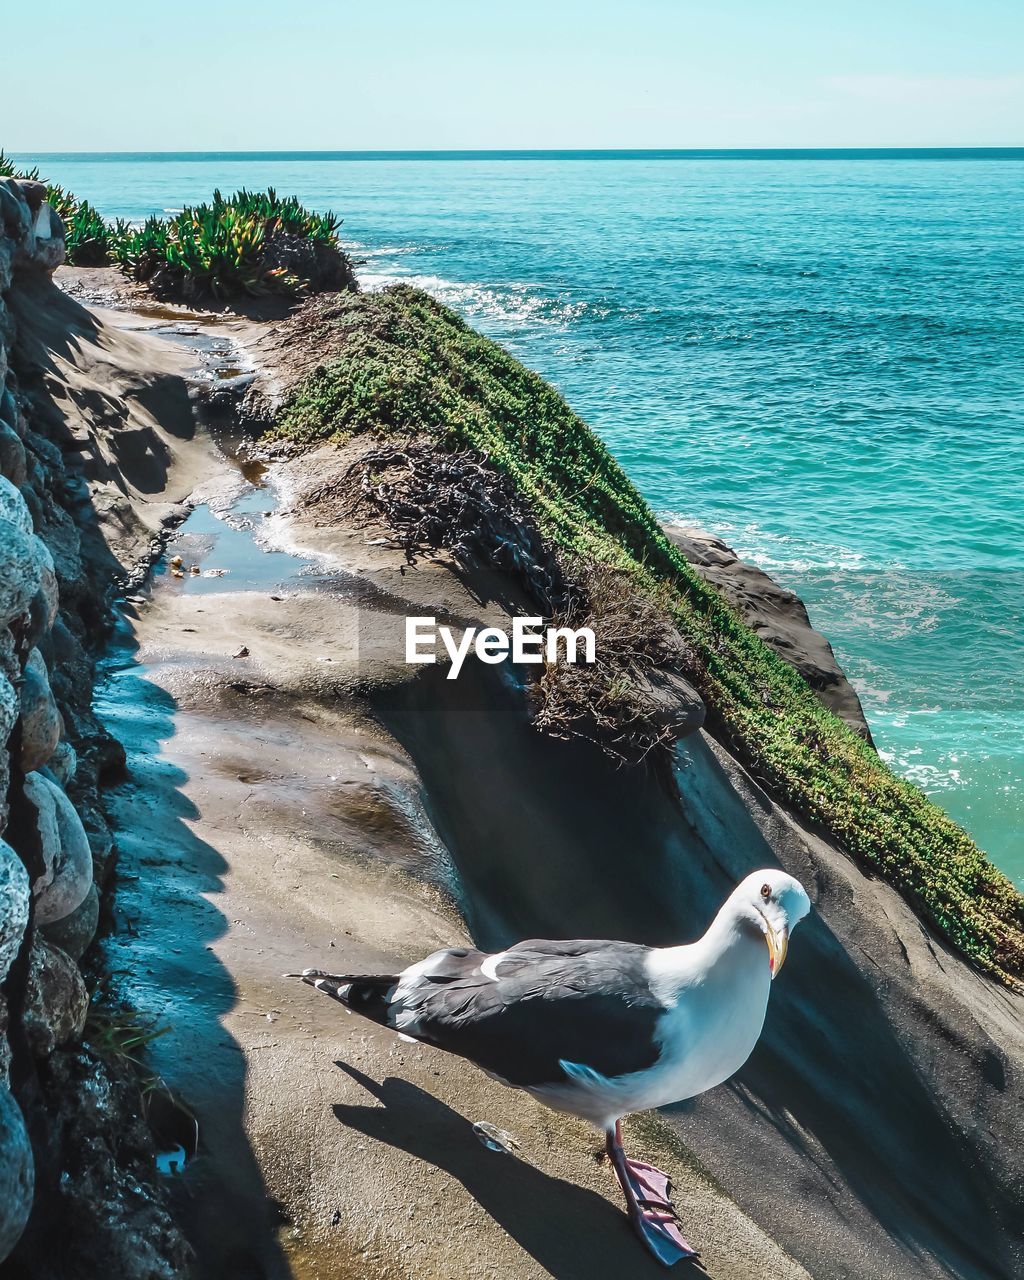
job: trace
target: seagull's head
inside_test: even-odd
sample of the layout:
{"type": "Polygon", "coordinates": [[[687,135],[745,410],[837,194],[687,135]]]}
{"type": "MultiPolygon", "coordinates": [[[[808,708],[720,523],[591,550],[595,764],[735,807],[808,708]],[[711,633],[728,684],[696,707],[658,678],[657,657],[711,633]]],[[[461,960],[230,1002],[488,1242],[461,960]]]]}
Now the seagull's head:
{"type": "Polygon", "coordinates": [[[758,927],[767,942],[772,978],[777,976],[787,956],[789,937],[793,929],[810,911],[810,900],[801,883],[793,877],[778,869],[763,869],[751,873],[738,885],[729,899],[729,903],[745,921],[758,927]]]}

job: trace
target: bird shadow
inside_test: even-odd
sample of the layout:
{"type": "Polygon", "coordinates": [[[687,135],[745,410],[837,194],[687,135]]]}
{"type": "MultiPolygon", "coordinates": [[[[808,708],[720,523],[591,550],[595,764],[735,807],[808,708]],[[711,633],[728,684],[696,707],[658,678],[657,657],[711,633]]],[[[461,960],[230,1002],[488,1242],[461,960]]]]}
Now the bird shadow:
{"type": "MultiPolygon", "coordinates": [[[[544,1172],[523,1158],[488,1152],[473,1133],[471,1122],[440,1100],[404,1079],[389,1077],[379,1083],[345,1062],[334,1064],[375,1098],[378,1105],[333,1104],[333,1113],[341,1123],[367,1137],[399,1149],[449,1174],[464,1186],[482,1208],[555,1280],[598,1280],[602,1277],[630,1276],[632,1280],[665,1276],[665,1268],[649,1257],[631,1229],[627,1217],[600,1194],[544,1172]]],[[[709,1274],[698,1264],[684,1263],[672,1270],[682,1280],[709,1274]]]]}

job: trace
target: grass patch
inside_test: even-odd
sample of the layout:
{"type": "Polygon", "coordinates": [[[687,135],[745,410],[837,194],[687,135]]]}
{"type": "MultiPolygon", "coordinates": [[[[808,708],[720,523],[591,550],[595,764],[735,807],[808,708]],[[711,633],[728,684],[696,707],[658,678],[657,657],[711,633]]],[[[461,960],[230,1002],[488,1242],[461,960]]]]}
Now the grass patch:
{"type": "Polygon", "coordinates": [[[1016,986],[1024,976],[1024,898],[963,831],[918,789],[893,773],[870,747],[821,704],[800,676],[760,640],[695,572],[666,537],[653,513],[603,444],[552,387],[427,294],[401,285],[381,294],[341,297],[323,314],[325,351],[334,352],[291,393],[272,434],[299,444],[346,439],[355,434],[434,436],[447,450],[476,450],[509,478],[543,534],[562,553],[622,572],[672,617],[688,653],[685,673],[707,703],[709,728],[777,798],[823,830],[865,868],[889,880],[933,928],[980,968],[1016,986]]]}
{"type": "Polygon", "coordinates": [[[171,1030],[169,1025],[159,1025],[153,1020],[145,1019],[128,1007],[113,1003],[102,988],[93,994],[82,1039],[88,1049],[108,1063],[137,1078],[144,1094],[161,1084],[148,1068],[145,1057],[148,1046],[171,1030]]]}

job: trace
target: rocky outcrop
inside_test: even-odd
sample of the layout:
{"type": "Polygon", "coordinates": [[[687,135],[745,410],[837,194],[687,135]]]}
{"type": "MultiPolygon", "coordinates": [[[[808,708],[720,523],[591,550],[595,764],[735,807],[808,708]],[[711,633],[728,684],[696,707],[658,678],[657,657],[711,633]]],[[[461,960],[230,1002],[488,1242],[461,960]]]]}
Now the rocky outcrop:
{"type": "MultiPolygon", "coordinates": [[[[9,1003],[23,1004],[24,966],[19,959],[31,944],[31,867],[38,871],[40,844],[45,843],[54,862],[62,857],[61,835],[56,820],[54,793],[60,792],[65,823],[70,827],[75,810],[57,783],[37,775],[49,807],[34,820],[10,822],[12,803],[21,811],[25,772],[43,768],[59,744],[63,723],[49,684],[47,665],[38,648],[55,620],[59,599],[54,558],[38,534],[29,502],[41,509],[46,464],[32,448],[32,435],[11,361],[14,330],[5,300],[19,274],[47,276],[63,259],[63,228],[45,200],[45,187],[9,179],[0,181],[0,527],[0,829],[6,837],[0,844],[0,980],[3,984],[4,1031],[11,1035],[9,1003]]],[[[10,1087],[13,1053],[6,1035],[0,1055],[0,1261],[14,1247],[29,1217],[34,1181],[33,1160],[24,1118],[10,1087]]],[[[90,859],[84,893],[88,894],[92,868],[90,859]]],[[[77,1014],[84,1018],[81,985],[77,1014]]],[[[55,920],[61,916],[60,901],[55,898],[55,920]]]]}
{"type": "Polygon", "coordinates": [[[733,549],[716,536],[697,529],[668,526],[665,532],[699,574],[716,588],[731,607],[775,652],[799,672],[824,704],[868,742],[873,741],[859,698],[836,659],[829,641],[812,626],[805,604],[794,592],[782,586],[761,569],[739,558],[733,549]]]}
{"type": "MultiPolygon", "coordinates": [[[[108,594],[119,561],[111,552],[83,475],[86,459],[71,435],[73,400],[57,403],[45,380],[54,373],[56,355],[39,344],[38,330],[64,301],[49,279],[64,257],[63,225],[46,201],[43,184],[0,180],[0,1263],[11,1254],[16,1273],[46,1277],[54,1272],[53,1233],[95,1189],[61,1179],[85,1146],[107,1163],[105,1217],[80,1236],[96,1266],[113,1250],[118,1218],[147,1176],[145,1161],[128,1169],[119,1155],[119,1131],[138,1120],[123,1111],[131,1087],[117,1082],[125,1067],[89,1053],[89,1089],[67,1091],[59,1082],[74,1074],[91,1001],[80,963],[97,933],[102,882],[110,872],[112,840],[98,803],[98,779],[118,751],[92,715],[92,653],[106,626],[108,594]]],[[[175,1268],[119,1271],[122,1276],[178,1275],[188,1256],[154,1193],[143,1217],[165,1241],[175,1268]]],[[[62,1248],[68,1275],[91,1273],[62,1248]]],[[[57,325],[65,350],[73,346],[65,316],[57,325]]]]}

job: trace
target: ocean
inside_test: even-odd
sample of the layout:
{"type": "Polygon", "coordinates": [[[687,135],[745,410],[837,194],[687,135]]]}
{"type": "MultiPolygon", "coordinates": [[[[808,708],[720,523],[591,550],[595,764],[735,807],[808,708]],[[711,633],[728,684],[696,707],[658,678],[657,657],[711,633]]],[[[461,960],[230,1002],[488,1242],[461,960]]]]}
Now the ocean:
{"type": "Polygon", "coordinates": [[[859,691],[881,754],[960,821],[1008,874],[1024,888],[1024,198],[1024,152],[512,154],[21,156],[110,216],[138,219],[204,199],[214,188],[271,187],[343,216],[343,235],[367,287],[411,280],[442,299],[556,385],[601,435],[663,519],[709,528],[800,593],[859,691]]]}

